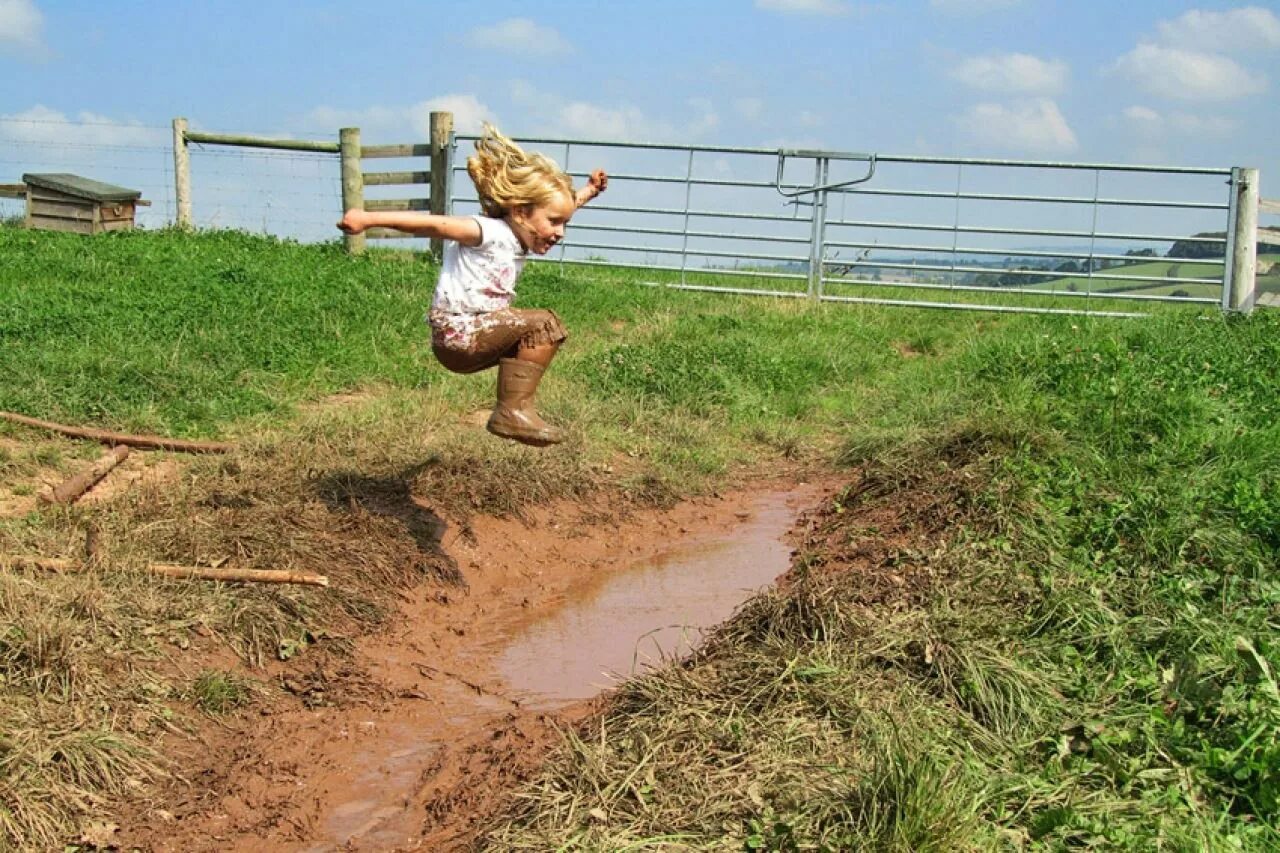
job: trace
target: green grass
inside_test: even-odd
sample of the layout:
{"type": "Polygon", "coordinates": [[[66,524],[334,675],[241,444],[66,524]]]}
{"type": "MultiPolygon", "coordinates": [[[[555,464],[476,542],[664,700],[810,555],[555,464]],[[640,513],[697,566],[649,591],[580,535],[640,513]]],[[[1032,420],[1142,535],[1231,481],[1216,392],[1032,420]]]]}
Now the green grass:
{"type": "Polygon", "coordinates": [[[626,686],[615,703],[573,737],[490,838],[501,849],[617,849],[672,833],[691,849],[1130,849],[1275,849],[1280,808],[1280,618],[1280,399],[1271,367],[1280,356],[1280,317],[1268,314],[1235,323],[1174,315],[1126,324],[1060,319],[1004,324],[888,393],[878,393],[846,440],[846,458],[869,466],[863,479],[826,509],[800,553],[796,583],[746,606],[694,662],[626,686]],[[918,410],[931,395],[945,399],[945,413],[923,425],[918,410]]]}
{"type": "Polygon", "coordinates": [[[133,232],[98,241],[18,230],[0,230],[0,250],[7,260],[0,275],[0,326],[6,345],[0,352],[0,371],[24,381],[0,383],[0,408],[124,428],[147,428],[182,434],[201,434],[240,418],[285,410],[293,402],[372,379],[409,385],[419,380],[430,343],[417,334],[431,288],[429,272],[417,263],[345,261],[335,246],[274,246],[271,241],[234,232],[200,234],[133,232]]]}
{"type": "MultiPolygon", "coordinates": [[[[1275,694],[1280,400],[1274,380],[1280,317],[1263,312],[1248,321],[1165,308],[1141,322],[872,308],[676,292],[638,285],[636,272],[532,265],[520,285],[520,304],[555,308],[572,334],[540,392],[540,406],[571,433],[566,447],[540,452],[496,441],[458,418],[492,402],[492,377],[455,377],[433,363],[422,321],[434,276],[430,264],[230,233],[135,232],[95,238],[0,229],[0,408],[57,420],[181,435],[232,437],[243,446],[233,457],[183,460],[179,477],[111,504],[0,519],[0,552],[75,555],[92,529],[104,548],[99,572],[57,577],[0,572],[0,660],[0,829],[11,842],[49,848],[95,808],[93,797],[165,771],[144,746],[180,699],[220,712],[247,698],[247,684],[207,671],[198,685],[162,677],[157,661],[183,654],[195,635],[222,637],[252,665],[289,649],[304,657],[375,627],[406,585],[457,582],[409,495],[428,495],[438,515],[455,522],[474,512],[517,513],[532,502],[596,495],[601,506],[665,502],[715,489],[748,472],[868,465],[868,475],[823,516],[828,537],[804,552],[811,579],[751,604],[698,664],[629,686],[596,730],[573,736],[516,821],[494,828],[505,845],[621,848],[676,835],[690,846],[783,849],[825,839],[835,849],[947,849],[1009,845],[1268,849],[1274,838],[1279,701],[1275,694]],[[336,584],[324,593],[152,582],[137,564],[224,559],[330,573],[336,584]],[[923,579],[902,595],[867,586],[890,576],[923,579]],[[361,389],[368,397],[350,405],[314,405],[331,393],[361,389]],[[848,548],[854,572],[815,571],[848,548]],[[71,745],[66,731],[95,733],[71,745]]],[[[81,455],[12,425],[0,425],[0,473],[14,492],[40,467],[81,455]]]]}
{"type": "Polygon", "coordinates": [[[198,676],[190,689],[191,699],[196,706],[207,713],[214,715],[223,714],[245,705],[250,701],[253,690],[252,684],[234,673],[212,670],[204,670],[198,676]]]}

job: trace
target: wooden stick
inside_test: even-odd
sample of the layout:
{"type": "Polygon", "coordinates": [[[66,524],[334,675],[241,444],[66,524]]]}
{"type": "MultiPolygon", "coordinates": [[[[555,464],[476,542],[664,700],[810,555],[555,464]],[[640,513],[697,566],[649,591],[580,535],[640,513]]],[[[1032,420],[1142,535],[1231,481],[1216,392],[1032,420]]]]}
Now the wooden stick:
{"type": "Polygon", "coordinates": [[[225,443],[189,441],[158,436],[124,434],[89,428],[74,427],[33,418],[10,412],[0,411],[0,418],[24,425],[47,430],[73,437],[90,439],[113,445],[124,445],[144,449],[160,449],[196,453],[224,453],[234,450],[234,445],[225,443]]]}
{"type": "Polygon", "coordinates": [[[151,573],[178,578],[191,578],[237,582],[257,582],[302,584],[329,587],[328,576],[283,570],[239,569],[208,568],[159,564],[153,564],[147,568],[151,573]]]}
{"type": "Polygon", "coordinates": [[[121,445],[114,448],[85,469],[54,487],[40,491],[38,498],[43,502],[51,504],[72,504],[91,489],[130,454],[130,446],[121,445]]]}
{"type": "MultiPolygon", "coordinates": [[[[283,570],[225,569],[159,564],[151,564],[144,569],[150,573],[169,577],[240,582],[287,583],[329,587],[328,576],[283,570]]],[[[58,572],[72,572],[84,570],[86,564],[62,558],[48,558],[19,555],[0,554],[0,567],[34,568],[40,570],[58,572]]]]}
{"type": "Polygon", "coordinates": [[[67,571],[75,571],[78,567],[69,560],[58,558],[46,558],[15,555],[6,555],[0,554],[0,568],[10,569],[15,568],[30,568],[59,573],[67,571]]]}

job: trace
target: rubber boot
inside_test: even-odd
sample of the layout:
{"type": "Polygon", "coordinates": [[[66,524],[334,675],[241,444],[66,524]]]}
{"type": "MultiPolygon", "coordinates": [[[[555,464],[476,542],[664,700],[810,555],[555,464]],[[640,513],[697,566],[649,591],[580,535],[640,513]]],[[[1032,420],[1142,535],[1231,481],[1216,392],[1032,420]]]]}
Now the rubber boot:
{"type": "Polygon", "coordinates": [[[544,422],[533,407],[533,399],[545,369],[538,364],[513,358],[503,358],[499,362],[497,402],[487,424],[487,430],[496,435],[534,446],[544,446],[562,442],[566,438],[563,431],[544,422]]]}

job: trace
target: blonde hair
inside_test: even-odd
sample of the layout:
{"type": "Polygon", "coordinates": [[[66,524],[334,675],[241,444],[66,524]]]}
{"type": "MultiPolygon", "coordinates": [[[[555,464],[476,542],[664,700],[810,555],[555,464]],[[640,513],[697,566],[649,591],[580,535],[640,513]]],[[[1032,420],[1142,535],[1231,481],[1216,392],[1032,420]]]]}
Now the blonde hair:
{"type": "Polygon", "coordinates": [[[476,188],[482,210],[486,216],[501,218],[514,208],[526,205],[538,206],[547,203],[560,193],[573,197],[572,179],[551,159],[539,153],[528,153],[490,124],[484,123],[482,137],[475,142],[476,153],[467,159],[467,170],[476,188]]]}

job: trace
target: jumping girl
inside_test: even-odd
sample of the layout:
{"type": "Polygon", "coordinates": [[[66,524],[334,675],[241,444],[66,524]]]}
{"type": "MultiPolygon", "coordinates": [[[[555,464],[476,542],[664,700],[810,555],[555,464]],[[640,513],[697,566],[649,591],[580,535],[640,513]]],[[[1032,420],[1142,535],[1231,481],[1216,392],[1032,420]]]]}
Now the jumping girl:
{"type": "Polygon", "coordinates": [[[537,447],[563,442],[564,431],[545,422],[535,411],[533,400],[542,375],[568,334],[557,315],[548,309],[511,309],[516,282],[529,253],[544,255],[563,239],[565,227],[576,210],[607,188],[608,177],[603,170],[594,170],[586,185],[575,192],[570,178],[549,157],[525,151],[487,123],[466,168],[477,190],[483,216],[448,216],[408,212],[376,213],[348,209],[337,228],[355,235],[370,227],[388,227],[417,235],[447,241],[429,318],[435,357],[447,370],[466,374],[498,366],[497,401],[486,426],[490,433],[537,447]]]}

